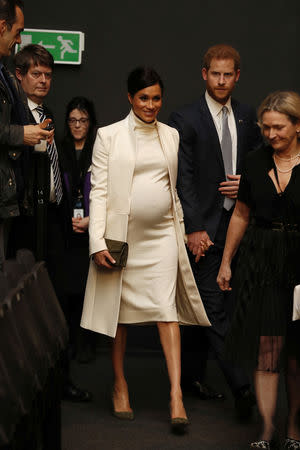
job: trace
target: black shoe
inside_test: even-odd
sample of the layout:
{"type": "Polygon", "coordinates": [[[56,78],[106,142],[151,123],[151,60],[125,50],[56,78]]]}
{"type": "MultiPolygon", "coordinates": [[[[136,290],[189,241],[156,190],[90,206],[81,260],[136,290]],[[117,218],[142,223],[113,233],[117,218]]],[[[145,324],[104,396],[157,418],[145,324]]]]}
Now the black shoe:
{"type": "Polygon", "coordinates": [[[252,409],[255,404],[256,404],[256,400],[254,395],[248,387],[245,388],[241,388],[237,393],[235,397],[235,407],[237,415],[240,420],[246,420],[250,418],[252,414],[252,409]]]}
{"type": "Polygon", "coordinates": [[[194,382],[187,384],[183,384],[183,391],[187,393],[188,392],[193,394],[203,400],[224,400],[225,397],[223,393],[216,392],[213,388],[208,385],[204,383],[200,383],[199,381],[194,381],[194,382]]]}
{"type": "Polygon", "coordinates": [[[92,394],[88,391],[81,389],[73,384],[74,383],[69,383],[64,386],[62,395],[62,399],[65,400],[75,402],[90,402],[92,399],[92,394]]]}

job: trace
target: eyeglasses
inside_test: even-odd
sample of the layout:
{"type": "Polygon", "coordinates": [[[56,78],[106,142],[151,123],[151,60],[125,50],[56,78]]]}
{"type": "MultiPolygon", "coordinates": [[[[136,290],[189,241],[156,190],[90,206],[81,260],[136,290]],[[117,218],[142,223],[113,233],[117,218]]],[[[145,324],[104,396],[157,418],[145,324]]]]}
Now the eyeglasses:
{"type": "Polygon", "coordinates": [[[77,119],[73,118],[69,118],[68,121],[69,125],[72,126],[76,126],[78,122],[79,125],[88,125],[86,124],[90,121],[89,120],[88,118],[83,118],[77,119]]]}
{"type": "Polygon", "coordinates": [[[46,80],[51,80],[52,78],[52,72],[47,72],[33,71],[32,73],[31,71],[31,75],[34,79],[38,79],[42,77],[43,76],[44,76],[46,80]]]}

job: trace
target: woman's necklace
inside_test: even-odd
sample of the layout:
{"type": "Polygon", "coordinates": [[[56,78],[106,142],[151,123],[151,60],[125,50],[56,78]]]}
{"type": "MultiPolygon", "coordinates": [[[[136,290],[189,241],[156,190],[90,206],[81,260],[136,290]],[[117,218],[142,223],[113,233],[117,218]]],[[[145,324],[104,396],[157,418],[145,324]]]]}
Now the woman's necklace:
{"type": "Polygon", "coordinates": [[[300,157],[300,152],[298,153],[294,156],[290,158],[289,159],[280,157],[275,151],[273,155],[273,160],[276,168],[278,172],[285,174],[291,172],[295,166],[297,162],[296,159],[300,157]],[[287,169],[280,169],[276,163],[276,158],[279,160],[292,163],[292,166],[287,169]]]}
{"type": "MultiPolygon", "coordinates": [[[[293,163],[291,167],[289,169],[283,170],[279,168],[275,161],[275,159],[273,159],[274,161],[275,166],[278,172],[283,173],[288,173],[292,171],[293,169],[297,164],[295,163],[293,163]]],[[[299,154],[298,156],[300,156],[299,154]]],[[[293,159],[295,159],[294,157],[293,159]]]]}
{"type": "Polygon", "coordinates": [[[289,159],[283,158],[279,156],[276,152],[274,152],[274,156],[278,159],[280,160],[289,162],[294,160],[299,157],[300,157],[300,152],[293,157],[289,159]]]}

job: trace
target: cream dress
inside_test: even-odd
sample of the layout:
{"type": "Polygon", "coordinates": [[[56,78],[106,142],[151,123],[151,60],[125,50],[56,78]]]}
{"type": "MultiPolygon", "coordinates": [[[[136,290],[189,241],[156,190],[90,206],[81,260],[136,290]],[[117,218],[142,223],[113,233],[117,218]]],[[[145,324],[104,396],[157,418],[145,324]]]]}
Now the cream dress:
{"type": "Polygon", "coordinates": [[[162,149],[157,130],[156,123],[146,124],[132,114],[137,145],[136,150],[136,161],[132,184],[131,199],[131,206],[128,225],[127,241],[129,245],[129,252],[127,265],[123,272],[119,323],[142,323],[162,321],[178,321],[175,299],[178,261],[178,250],[172,211],[172,201],[167,162],[162,149]]]}

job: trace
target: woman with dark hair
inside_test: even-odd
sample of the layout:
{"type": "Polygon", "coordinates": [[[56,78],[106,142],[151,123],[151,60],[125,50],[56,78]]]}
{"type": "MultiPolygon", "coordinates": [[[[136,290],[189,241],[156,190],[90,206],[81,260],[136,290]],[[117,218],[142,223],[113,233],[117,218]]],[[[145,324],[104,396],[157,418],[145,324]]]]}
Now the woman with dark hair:
{"type": "Polygon", "coordinates": [[[127,324],[138,324],[157,323],[160,338],[166,360],[171,387],[170,398],[171,427],[174,432],[184,432],[188,422],[182,399],[180,383],[180,333],[178,323],[209,325],[189,264],[184,242],[182,209],[176,191],[177,157],[179,138],[176,130],[156,120],[162,105],[163,84],[158,74],[152,68],[140,67],[130,73],[128,80],[128,99],[132,110],[124,120],[98,130],[93,153],[90,205],[90,249],[91,259],[81,324],[84,327],[113,337],[112,356],[114,375],[114,384],[112,397],[114,414],[118,419],[133,419],[123,365],[126,344],[127,324]],[[123,268],[114,267],[115,261],[109,251],[107,239],[129,243],[127,266],[123,268]]]}
{"type": "Polygon", "coordinates": [[[67,191],[73,232],[70,241],[69,250],[65,253],[69,270],[65,274],[65,283],[66,294],[69,298],[68,305],[72,308],[71,315],[73,319],[70,328],[70,340],[75,355],[78,351],[78,360],[87,361],[92,357],[91,338],[79,328],[80,317],[88,269],[88,235],[90,179],[90,169],[92,157],[92,152],[96,130],[96,117],[93,103],[84,97],[75,97],[67,104],[65,119],[65,135],[60,147],[60,155],[67,191]]]}
{"type": "Polygon", "coordinates": [[[227,339],[227,356],[240,364],[243,360],[254,369],[254,379],[258,408],[263,420],[263,429],[260,440],[251,443],[249,447],[269,449],[276,445],[274,441],[274,422],[280,368],[285,369],[289,409],[285,449],[300,449],[300,433],[297,415],[300,411],[300,378],[299,345],[300,340],[299,321],[292,322],[293,296],[294,286],[300,283],[300,140],[300,97],[296,92],[279,91],[271,94],[264,100],[258,110],[259,123],[268,146],[248,154],[242,172],[237,202],[229,225],[223,257],[218,277],[219,286],[223,290],[230,290],[231,271],[230,267],[233,256],[240,248],[233,286],[238,303],[231,329],[227,339]]]}

